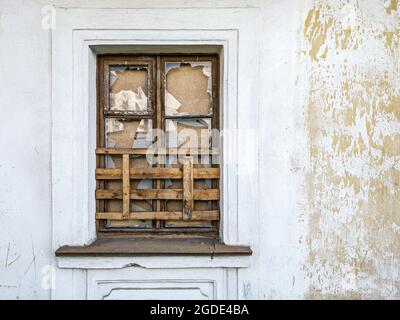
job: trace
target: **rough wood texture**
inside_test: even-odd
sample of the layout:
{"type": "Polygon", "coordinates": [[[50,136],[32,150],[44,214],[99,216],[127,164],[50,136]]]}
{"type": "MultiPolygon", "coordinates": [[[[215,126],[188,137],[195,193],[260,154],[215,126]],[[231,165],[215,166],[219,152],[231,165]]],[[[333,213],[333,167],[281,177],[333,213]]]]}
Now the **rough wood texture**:
{"type": "Polygon", "coordinates": [[[180,149],[174,148],[160,148],[156,149],[146,148],[148,149],[140,148],[133,149],[123,148],[96,148],[96,154],[123,155],[121,154],[144,155],[151,154],[158,155],[189,155],[187,156],[194,155],[218,155],[219,151],[216,149],[198,149],[178,148],[180,149]]]}
{"type": "Polygon", "coordinates": [[[128,219],[129,217],[130,205],[130,187],[129,166],[129,155],[125,154],[123,156],[123,166],[122,170],[123,180],[122,185],[123,183],[123,195],[122,199],[123,203],[122,210],[122,215],[123,219],[128,219]]]}
{"type": "MultiPolygon", "coordinates": [[[[182,168],[159,168],[155,167],[153,168],[130,168],[130,179],[182,179],[182,168]]],[[[193,168],[193,179],[219,179],[220,175],[220,168],[193,168]]],[[[96,179],[101,180],[115,180],[122,179],[122,169],[110,169],[96,168],[96,179]]]]}
{"type": "MultiPolygon", "coordinates": [[[[126,216],[119,212],[96,212],[96,219],[124,220],[125,219],[152,220],[182,220],[182,212],[178,211],[169,211],[159,212],[153,211],[149,212],[141,211],[137,211],[133,212],[129,212],[126,216]]],[[[214,210],[212,211],[191,211],[190,219],[194,221],[215,221],[219,219],[219,210],[214,210]]]]}
{"type": "Polygon", "coordinates": [[[123,256],[148,255],[207,255],[211,256],[226,255],[252,255],[252,251],[249,246],[229,245],[213,240],[199,239],[99,239],[89,245],[85,246],[63,246],[56,251],[56,256],[113,256],[118,255],[123,256]]]}
{"type": "MultiPolygon", "coordinates": [[[[183,200],[183,190],[181,189],[131,189],[130,194],[130,200],[149,200],[153,199],[162,200],[183,200]]],[[[219,200],[220,194],[219,189],[193,189],[193,200],[219,200]]],[[[113,190],[97,189],[96,192],[96,199],[99,200],[122,199],[122,192],[119,190],[113,190]]]]}
{"type": "Polygon", "coordinates": [[[193,171],[193,179],[219,179],[220,177],[220,169],[218,168],[194,168],[193,171]]]}
{"type": "MultiPolygon", "coordinates": [[[[172,92],[181,98],[181,111],[186,111],[190,114],[181,114],[182,118],[190,118],[202,116],[207,119],[208,128],[219,128],[217,101],[219,80],[217,75],[218,59],[217,55],[170,55],[164,56],[155,54],[146,56],[139,55],[125,56],[103,56],[99,58],[98,136],[96,154],[101,161],[97,163],[96,175],[97,185],[96,193],[97,207],[97,231],[110,227],[110,223],[129,224],[131,220],[152,220],[153,229],[164,229],[167,225],[169,230],[176,223],[180,230],[191,229],[193,234],[197,234],[201,226],[216,230],[219,207],[217,203],[220,198],[219,185],[214,183],[212,189],[202,185],[205,179],[216,181],[220,178],[219,167],[209,168],[190,168],[190,179],[184,172],[184,167],[166,167],[162,164],[151,166],[134,163],[139,159],[145,161],[147,155],[164,158],[168,155],[179,156],[179,160],[189,157],[195,158],[220,155],[219,149],[207,145],[203,148],[184,146],[180,148],[166,148],[165,141],[149,149],[137,144],[133,149],[133,142],[142,141],[135,136],[139,131],[140,120],[147,119],[152,121],[152,126],[147,125],[145,129],[154,128],[165,129],[165,122],[167,118],[165,102],[165,61],[178,62],[195,61],[197,65],[189,66],[184,63],[179,70],[169,70],[169,82],[172,92]],[[149,110],[142,112],[122,109],[110,110],[109,101],[109,68],[114,65],[141,65],[147,68],[147,72],[134,70],[116,71],[119,77],[113,85],[111,92],[115,94],[123,90],[137,90],[140,86],[145,90],[147,85],[149,110]],[[113,142],[107,144],[105,130],[111,118],[119,124],[106,136],[113,142]],[[147,179],[152,180],[150,185],[136,190],[139,183],[147,179]],[[123,164],[123,158],[131,156],[128,172],[123,164]],[[105,167],[106,154],[112,158],[113,166],[105,167]],[[166,188],[165,179],[170,179],[173,185],[168,185],[170,189],[166,188]],[[195,84],[185,83],[188,78],[195,79],[195,84]],[[135,82],[132,86],[128,83],[133,77],[135,82]],[[170,206],[179,203],[179,208],[170,206]],[[199,63],[207,65],[204,69],[199,63]],[[192,222],[191,212],[195,215],[192,222]],[[180,213],[176,218],[175,213],[180,213]]],[[[182,119],[175,114],[173,118],[182,119]]]]}
{"type": "Polygon", "coordinates": [[[187,157],[185,162],[183,166],[183,206],[182,219],[185,220],[191,220],[192,216],[192,212],[194,207],[193,194],[193,158],[191,157],[187,157]]]}

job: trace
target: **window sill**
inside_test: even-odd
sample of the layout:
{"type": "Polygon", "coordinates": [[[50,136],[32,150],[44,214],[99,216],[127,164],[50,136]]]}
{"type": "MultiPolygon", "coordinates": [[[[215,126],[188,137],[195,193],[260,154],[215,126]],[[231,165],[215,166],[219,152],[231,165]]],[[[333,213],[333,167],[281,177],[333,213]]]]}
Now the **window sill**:
{"type": "Polygon", "coordinates": [[[81,246],[64,246],[59,248],[54,254],[58,257],[82,257],[111,256],[201,256],[248,256],[252,255],[252,251],[249,246],[235,245],[228,245],[211,240],[199,239],[109,239],[98,239],[89,245],[81,246]]]}

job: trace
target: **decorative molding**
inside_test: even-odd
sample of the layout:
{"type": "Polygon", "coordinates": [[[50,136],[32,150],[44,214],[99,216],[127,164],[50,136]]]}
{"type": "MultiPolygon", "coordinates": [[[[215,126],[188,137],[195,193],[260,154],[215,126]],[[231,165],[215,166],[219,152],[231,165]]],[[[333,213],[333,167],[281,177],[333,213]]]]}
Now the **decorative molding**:
{"type": "MultiPolygon", "coordinates": [[[[71,114],[72,118],[69,130],[73,140],[62,143],[58,140],[53,139],[54,150],[53,167],[55,173],[53,181],[53,190],[56,195],[65,193],[61,190],[71,190],[70,202],[54,201],[54,212],[62,214],[56,214],[54,227],[58,230],[54,235],[54,244],[63,245],[81,245],[91,243],[95,238],[95,220],[94,215],[95,201],[94,197],[95,183],[94,174],[95,170],[95,112],[96,108],[95,79],[96,55],[103,53],[102,49],[107,48],[107,53],[112,52],[113,46],[117,50],[122,45],[126,47],[133,46],[137,48],[145,44],[160,47],[161,42],[169,46],[182,45],[189,47],[195,45],[205,45],[216,48],[221,46],[223,57],[223,83],[221,104],[222,114],[222,128],[236,130],[238,120],[236,116],[237,110],[237,93],[236,89],[237,77],[237,61],[238,57],[237,44],[238,33],[234,30],[207,30],[192,30],[188,31],[176,30],[161,31],[113,30],[73,30],[73,47],[72,68],[73,72],[72,107],[67,105],[65,111],[58,110],[54,112],[55,124],[62,121],[63,126],[53,126],[54,137],[58,137],[65,128],[65,114],[71,114]],[[59,166],[71,166],[71,163],[62,164],[67,149],[72,150],[72,173],[57,170],[59,166]],[[62,223],[57,223],[59,215],[62,215],[62,223]],[[71,227],[67,227],[66,219],[71,227]],[[69,179],[64,179],[67,173],[69,179]]],[[[237,225],[238,217],[238,174],[236,165],[226,165],[222,162],[222,176],[223,194],[221,207],[223,240],[228,244],[238,243],[237,225]]],[[[225,143],[223,147],[223,154],[228,154],[236,158],[237,148],[233,145],[225,143]]],[[[64,90],[59,92],[60,96],[56,101],[66,94],[64,90]]]]}
{"type": "MultiPolygon", "coordinates": [[[[173,10],[165,9],[137,9],[65,8],[57,7],[57,26],[52,32],[52,205],[53,227],[52,245],[54,251],[62,245],[83,245],[92,242],[95,237],[94,182],[95,144],[96,54],[134,50],[142,48],[181,46],[219,51],[221,55],[222,74],[221,107],[221,129],[254,129],[258,121],[258,68],[260,11],[255,8],[189,8],[173,10]]],[[[140,270],[152,271],[151,277],[159,278],[165,272],[172,276],[178,273],[180,278],[191,279],[193,273],[215,275],[219,294],[213,298],[239,296],[238,288],[240,279],[238,270],[245,270],[257,259],[258,241],[257,175],[258,167],[258,139],[254,137],[255,150],[249,152],[247,143],[241,140],[224,141],[222,153],[240,159],[247,156],[256,173],[241,175],[237,164],[226,165],[226,157],[222,163],[222,236],[225,243],[250,245],[255,254],[251,257],[222,257],[209,262],[207,257],[184,258],[180,257],[166,261],[158,257],[124,258],[120,257],[100,258],[58,258],[57,289],[52,291],[52,298],[81,297],[86,294],[81,283],[86,283],[87,297],[93,298],[93,277],[101,275],[108,279],[128,273],[125,278],[140,277],[140,270]],[[231,286],[227,284],[227,278],[235,280],[231,286]],[[137,264],[146,268],[130,268],[137,264]],[[73,279],[73,289],[68,279],[73,279]],[[160,269],[150,268],[157,265],[160,269]]]]}
{"type": "Polygon", "coordinates": [[[144,299],[148,298],[155,299],[200,299],[215,299],[215,288],[216,284],[215,280],[195,280],[187,279],[183,280],[179,279],[155,279],[153,280],[128,280],[96,281],[97,290],[98,294],[97,298],[104,300],[114,299],[118,299],[118,294],[120,294],[120,299],[125,299],[129,296],[129,299],[144,299]],[[127,293],[129,294],[121,294],[121,292],[127,293]]]}
{"type": "Polygon", "coordinates": [[[197,268],[247,268],[250,264],[250,258],[247,256],[226,256],[210,258],[211,257],[193,256],[188,257],[174,256],[149,256],[147,257],[61,257],[57,258],[59,268],[64,269],[72,268],[83,269],[121,269],[131,267],[137,267],[149,269],[164,269],[197,268]]]}
{"type": "MultiPolygon", "coordinates": [[[[165,293],[165,290],[195,290],[190,292],[196,294],[196,296],[188,296],[187,299],[199,298],[197,294],[199,290],[211,299],[220,299],[228,297],[226,290],[227,282],[228,278],[225,269],[198,269],[194,268],[178,269],[146,269],[134,267],[116,271],[114,270],[88,270],[87,284],[88,290],[87,299],[101,299],[109,295],[114,290],[126,289],[137,290],[161,290],[160,294],[165,293]]],[[[131,291],[133,296],[136,292],[131,291]]]]}

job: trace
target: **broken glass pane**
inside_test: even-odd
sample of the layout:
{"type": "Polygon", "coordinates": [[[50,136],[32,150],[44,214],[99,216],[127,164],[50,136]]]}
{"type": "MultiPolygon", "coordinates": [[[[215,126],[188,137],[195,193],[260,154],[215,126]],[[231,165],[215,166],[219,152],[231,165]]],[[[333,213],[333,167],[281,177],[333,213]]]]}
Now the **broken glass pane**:
{"type": "Polygon", "coordinates": [[[167,147],[174,148],[179,148],[206,149],[210,148],[211,140],[211,119],[206,118],[202,119],[166,119],[166,131],[167,147]]]}
{"type": "Polygon", "coordinates": [[[152,143],[152,119],[146,119],[131,121],[125,121],[114,118],[106,118],[105,123],[105,131],[106,147],[111,148],[148,148],[152,143]]]}
{"type": "Polygon", "coordinates": [[[201,115],[212,115],[212,66],[211,61],[189,61],[187,62],[166,62],[165,65],[165,110],[166,116],[201,115]]]}
{"type": "MultiPolygon", "coordinates": [[[[148,148],[152,143],[152,119],[143,119],[139,121],[124,121],[114,118],[106,118],[105,123],[105,129],[106,147],[115,148],[148,148]]],[[[108,220],[106,227],[119,228],[152,228],[152,220],[108,220]]],[[[152,211],[152,200],[130,200],[131,211],[152,211]]],[[[145,156],[135,155],[130,155],[130,168],[145,168],[151,166],[145,156]]],[[[106,168],[122,168],[122,157],[119,155],[106,155],[106,168]]],[[[142,179],[144,180],[130,180],[131,189],[152,189],[152,180],[142,179]]],[[[107,200],[108,211],[115,212],[122,212],[122,201],[118,200],[107,200]]],[[[108,189],[122,190],[122,182],[119,180],[108,182],[108,189]]]]}
{"type": "Polygon", "coordinates": [[[109,103],[111,112],[128,112],[140,114],[148,113],[148,71],[146,66],[111,66],[110,69],[109,79],[110,83],[110,99],[109,103]]]}

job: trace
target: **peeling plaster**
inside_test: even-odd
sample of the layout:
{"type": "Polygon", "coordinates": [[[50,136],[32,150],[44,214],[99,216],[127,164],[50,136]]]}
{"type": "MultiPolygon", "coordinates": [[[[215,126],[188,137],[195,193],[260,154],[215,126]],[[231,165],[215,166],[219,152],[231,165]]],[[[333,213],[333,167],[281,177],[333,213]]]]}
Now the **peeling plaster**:
{"type": "Polygon", "coordinates": [[[390,0],[390,4],[389,5],[386,9],[386,13],[390,15],[391,14],[393,13],[391,12],[396,12],[398,8],[398,0],[390,0]]]}
{"type": "Polygon", "coordinates": [[[375,0],[373,8],[358,1],[335,1],[315,0],[305,19],[303,28],[304,48],[303,53],[309,60],[308,65],[309,85],[307,115],[308,119],[307,127],[309,142],[309,169],[307,175],[308,210],[309,214],[308,258],[304,265],[310,281],[307,298],[396,298],[400,298],[400,125],[399,15],[393,15],[398,9],[398,1],[391,1],[387,7],[384,1],[375,0]],[[343,9],[346,5],[352,7],[351,14],[343,18],[343,9]],[[381,12],[375,12],[376,8],[381,8],[381,12]]]}

